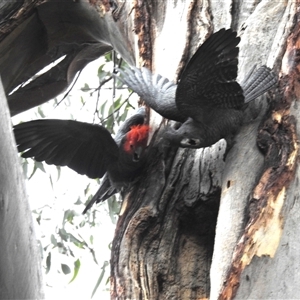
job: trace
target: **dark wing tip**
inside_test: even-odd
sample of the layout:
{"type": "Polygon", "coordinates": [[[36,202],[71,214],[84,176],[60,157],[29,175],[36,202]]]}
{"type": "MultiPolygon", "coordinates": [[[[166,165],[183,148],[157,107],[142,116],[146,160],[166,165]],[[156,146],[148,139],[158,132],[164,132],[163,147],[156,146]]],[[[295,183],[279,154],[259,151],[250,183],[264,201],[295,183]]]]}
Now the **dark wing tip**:
{"type": "Polygon", "coordinates": [[[184,114],[193,118],[198,113],[198,109],[204,111],[213,107],[224,108],[242,108],[244,101],[243,92],[240,86],[236,81],[238,68],[238,59],[239,49],[237,46],[240,40],[236,32],[230,29],[223,28],[210,36],[198,49],[187,65],[181,76],[176,93],[176,104],[179,110],[184,114]]]}
{"type": "Polygon", "coordinates": [[[118,147],[108,131],[102,126],[69,120],[36,120],[19,124],[14,127],[14,133],[19,151],[26,151],[21,155],[25,158],[32,157],[39,161],[44,161],[48,164],[52,164],[60,166],[67,166],[80,174],[84,174],[91,178],[98,178],[103,176],[107,170],[109,164],[114,163],[118,158],[118,147]]]}

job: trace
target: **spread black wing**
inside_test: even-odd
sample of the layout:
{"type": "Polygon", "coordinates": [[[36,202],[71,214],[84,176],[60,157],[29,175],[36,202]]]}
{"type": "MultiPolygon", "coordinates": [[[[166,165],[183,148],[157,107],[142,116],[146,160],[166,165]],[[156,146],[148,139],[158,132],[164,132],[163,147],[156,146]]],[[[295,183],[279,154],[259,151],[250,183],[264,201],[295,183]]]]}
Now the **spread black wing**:
{"type": "Polygon", "coordinates": [[[217,108],[222,109],[234,108],[239,109],[243,106],[244,102],[243,90],[236,81],[238,66],[238,56],[239,50],[237,46],[240,40],[236,33],[229,29],[222,29],[209,37],[198,49],[187,65],[181,76],[176,93],[176,104],[178,108],[183,114],[201,122],[203,117],[210,111],[217,108]]]}
{"type": "Polygon", "coordinates": [[[69,120],[37,120],[19,124],[13,127],[19,153],[28,150],[21,155],[25,158],[32,157],[38,161],[45,161],[46,163],[61,166],[67,166],[80,174],[84,174],[91,178],[100,178],[106,173],[108,165],[117,161],[119,152],[118,147],[108,131],[102,126],[69,120]]]}

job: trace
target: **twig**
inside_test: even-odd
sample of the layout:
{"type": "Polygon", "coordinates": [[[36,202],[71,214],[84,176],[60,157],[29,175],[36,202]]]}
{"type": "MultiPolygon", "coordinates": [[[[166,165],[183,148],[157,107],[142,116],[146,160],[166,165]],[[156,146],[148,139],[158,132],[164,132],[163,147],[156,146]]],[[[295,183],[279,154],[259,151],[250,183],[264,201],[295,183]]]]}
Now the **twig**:
{"type": "Polygon", "coordinates": [[[130,107],[134,108],[129,102],[130,97],[131,97],[133,93],[132,91],[129,95],[123,102],[119,107],[110,114],[104,118],[99,120],[101,121],[102,124],[104,122],[108,119],[115,113],[120,110],[123,105],[127,102],[128,102],[129,106],[132,106],[130,107]]]}
{"type": "Polygon", "coordinates": [[[81,69],[77,74],[77,76],[74,81],[70,88],[69,89],[65,94],[63,98],[56,104],[55,108],[59,106],[57,105],[59,105],[64,101],[71,91],[76,83],[82,71],[81,69]]]}

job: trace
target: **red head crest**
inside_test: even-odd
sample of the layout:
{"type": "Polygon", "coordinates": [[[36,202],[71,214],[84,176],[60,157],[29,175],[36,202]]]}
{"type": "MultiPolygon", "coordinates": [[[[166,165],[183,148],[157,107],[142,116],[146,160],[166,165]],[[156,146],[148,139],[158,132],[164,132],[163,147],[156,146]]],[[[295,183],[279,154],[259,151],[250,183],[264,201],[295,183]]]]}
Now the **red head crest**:
{"type": "Polygon", "coordinates": [[[132,125],[130,130],[126,135],[126,140],[124,144],[124,150],[128,153],[130,153],[131,152],[133,147],[143,146],[146,145],[149,130],[149,126],[147,125],[134,125],[133,127],[132,125]]]}

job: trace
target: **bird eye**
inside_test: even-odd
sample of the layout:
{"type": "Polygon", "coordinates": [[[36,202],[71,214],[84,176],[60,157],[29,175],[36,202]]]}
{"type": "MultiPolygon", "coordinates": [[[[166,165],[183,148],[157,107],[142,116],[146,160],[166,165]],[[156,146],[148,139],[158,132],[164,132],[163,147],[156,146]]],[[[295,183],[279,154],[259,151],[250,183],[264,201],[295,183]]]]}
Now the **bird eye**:
{"type": "Polygon", "coordinates": [[[194,148],[198,148],[199,147],[201,143],[199,139],[185,138],[186,139],[182,139],[182,141],[180,143],[182,147],[194,148]]]}
{"type": "Polygon", "coordinates": [[[195,146],[196,144],[197,146],[197,142],[193,139],[189,139],[188,143],[191,145],[195,146]]]}

